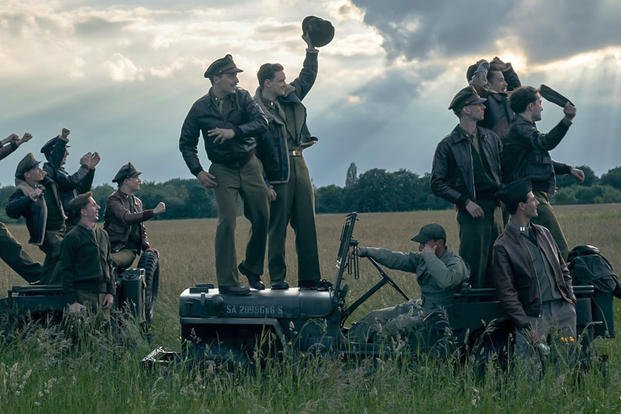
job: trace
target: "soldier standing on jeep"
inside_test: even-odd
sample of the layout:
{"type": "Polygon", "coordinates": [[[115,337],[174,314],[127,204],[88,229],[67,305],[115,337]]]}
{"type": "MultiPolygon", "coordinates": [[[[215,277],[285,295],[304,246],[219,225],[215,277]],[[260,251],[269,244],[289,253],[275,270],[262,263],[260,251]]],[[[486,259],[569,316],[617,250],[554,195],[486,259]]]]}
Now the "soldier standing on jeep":
{"type": "Polygon", "coordinates": [[[306,163],[302,152],[318,140],[311,136],[306,123],[306,108],[301,102],[311,89],[316,79],[318,68],[317,60],[318,52],[307,35],[302,36],[307,45],[306,55],[301,72],[293,82],[287,84],[283,66],[277,63],[266,63],[261,66],[257,74],[259,85],[254,98],[268,118],[268,131],[259,139],[258,154],[263,164],[266,177],[270,184],[270,197],[271,201],[268,252],[268,267],[272,289],[288,289],[289,285],[285,280],[287,271],[285,257],[285,245],[288,226],[290,223],[295,233],[298,268],[298,279],[300,288],[314,288],[325,289],[329,286],[321,281],[315,220],[314,192],[306,163]]]}
{"type": "Polygon", "coordinates": [[[242,295],[249,294],[249,289],[241,285],[239,281],[235,243],[235,233],[237,210],[237,199],[240,195],[244,202],[244,213],[251,223],[251,235],[246,247],[245,259],[238,266],[249,271],[247,276],[251,285],[256,288],[262,288],[260,281],[255,278],[263,273],[269,221],[269,205],[268,190],[263,178],[262,165],[255,155],[256,137],[266,131],[267,120],[263,112],[247,91],[237,87],[238,81],[237,74],[242,71],[235,64],[230,54],[211,63],[204,75],[212,84],[208,93],[193,104],[183,124],[179,141],[179,148],[189,169],[206,188],[213,188],[218,208],[218,222],[215,239],[216,272],[220,292],[225,294],[242,295]],[[201,132],[208,157],[212,163],[208,171],[204,170],[197,155],[197,146],[201,132]]]}

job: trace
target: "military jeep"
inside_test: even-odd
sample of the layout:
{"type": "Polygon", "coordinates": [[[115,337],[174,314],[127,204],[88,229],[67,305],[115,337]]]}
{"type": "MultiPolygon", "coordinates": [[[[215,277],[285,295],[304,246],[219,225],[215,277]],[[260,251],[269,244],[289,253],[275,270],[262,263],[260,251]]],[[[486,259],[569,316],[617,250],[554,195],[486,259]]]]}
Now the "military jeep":
{"type": "MultiPolygon", "coordinates": [[[[348,285],[344,282],[348,273],[357,276],[359,264],[348,255],[351,245],[358,243],[352,238],[357,214],[352,212],[345,217],[337,258],[334,285],[328,291],[294,288],[279,290],[252,291],[248,296],[223,295],[212,284],[198,285],[181,292],[179,307],[183,356],[193,361],[233,361],[253,364],[258,358],[289,350],[336,353],[346,356],[379,356],[391,351],[381,344],[355,342],[349,339],[345,323],[354,310],[385,285],[390,285],[408,301],[407,296],[374,259],[367,258],[379,273],[379,281],[353,302],[347,304],[348,285]]],[[[455,296],[455,302],[447,308],[443,323],[437,324],[431,321],[416,335],[409,338],[411,352],[422,352],[447,334],[447,327],[460,348],[473,350],[479,345],[495,350],[507,344],[511,323],[496,297],[494,289],[479,289],[465,288],[455,296]]],[[[595,336],[614,336],[611,301],[608,309],[595,315],[593,310],[594,286],[574,286],[577,297],[578,332],[584,337],[583,346],[588,347],[595,336]]],[[[159,348],[142,360],[147,364],[171,360],[170,353],[159,348]]]]}
{"type": "MultiPolygon", "coordinates": [[[[26,286],[14,286],[8,290],[8,297],[0,299],[0,315],[4,315],[8,324],[12,326],[33,320],[41,323],[46,326],[60,322],[66,309],[70,302],[61,285],[30,285],[26,286]]],[[[148,329],[152,321],[158,294],[159,278],[159,269],[158,258],[155,252],[144,252],[141,257],[136,268],[126,269],[117,275],[115,309],[128,312],[141,323],[144,328],[148,329]]]]}

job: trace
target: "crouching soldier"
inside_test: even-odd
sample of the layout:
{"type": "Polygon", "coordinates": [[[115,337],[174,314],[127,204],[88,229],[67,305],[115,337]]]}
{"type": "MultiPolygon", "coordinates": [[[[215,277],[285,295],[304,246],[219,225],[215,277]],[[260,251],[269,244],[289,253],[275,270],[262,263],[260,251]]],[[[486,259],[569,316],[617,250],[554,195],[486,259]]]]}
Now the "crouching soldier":
{"type": "Polygon", "coordinates": [[[71,313],[78,313],[87,309],[93,312],[103,311],[107,313],[111,308],[114,302],[114,275],[110,253],[110,242],[107,234],[100,226],[96,225],[99,215],[99,206],[93,198],[91,192],[87,192],[76,197],[70,202],[69,207],[72,215],[79,216],[79,222],[65,237],[61,246],[61,253],[58,268],[58,277],[61,281],[70,303],[69,309],[71,313]]]}
{"type": "Polygon", "coordinates": [[[446,233],[443,227],[436,223],[423,226],[420,230],[411,240],[419,243],[418,252],[399,252],[381,248],[363,247],[354,247],[354,252],[363,257],[371,257],[379,263],[392,269],[415,273],[421,290],[421,299],[409,301],[399,305],[373,311],[352,326],[349,332],[350,339],[361,342],[380,342],[385,339],[415,332],[421,325],[423,317],[437,311],[443,311],[444,307],[453,303],[453,296],[469,278],[469,270],[463,260],[448,249],[446,245],[446,233]]]}
{"type": "Polygon", "coordinates": [[[30,152],[19,163],[16,170],[15,178],[16,190],[10,197],[6,210],[8,216],[14,218],[25,217],[30,237],[29,242],[38,246],[46,255],[41,274],[40,280],[42,284],[53,284],[61,282],[55,277],[55,271],[60,253],[60,247],[65,231],[65,224],[66,216],[61,201],[58,188],[55,182],[46,175],[45,171],[39,167],[39,163],[30,152]]]}
{"type": "Polygon", "coordinates": [[[112,247],[112,260],[117,268],[124,269],[131,267],[134,261],[142,252],[149,251],[157,255],[156,251],[150,247],[145,227],[143,222],[166,211],[166,205],[160,201],[155,208],[143,210],[142,201],[134,195],[141,187],[140,173],[130,162],[122,166],[112,181],[118,184],[118,189],[108,197],[105,213],[104,229],[108,232],[112,247]]]}

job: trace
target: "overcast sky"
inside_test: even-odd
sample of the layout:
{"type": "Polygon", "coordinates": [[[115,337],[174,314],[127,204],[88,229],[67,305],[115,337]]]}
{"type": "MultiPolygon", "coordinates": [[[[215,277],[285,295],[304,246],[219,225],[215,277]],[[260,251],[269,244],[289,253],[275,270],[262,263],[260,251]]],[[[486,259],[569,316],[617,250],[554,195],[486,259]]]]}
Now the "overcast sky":
{"type": "MultiPolygon", "coordinates": [[[[230,52],[241,69],[240,86],[255,93],[257,68],[264,62],[281,62],[290,81],[298,75],[304,55],[300,23],[307,14],[331,20],[337,32],[332,43],[320,49],[318,78],[305,103],[309,111],[308,126],[320,142],[305,153],[315,185],[344,184],[348,164],[356,162],[359,173],[375,167],[391,170],[405,168],[419,174],[430,171],[435,146],[454,126],[458,120],[447,108],[452,96],[466,84],[466,67],[480,58],[498,57],[511,62],[525,85],[547,84],[572,99],[579,112],[565,140],[553,152],[554,159],[575,165],[588,164],[599,175],[621,164],[621,30],[621,2],[614,0],[450,0],[373,0],[157,1],[56,1],[0,0],[0,135],[30,131],[35,138],[0,164],[0,184],[12,184],[16,164],[28,151],[40,155],[40,147],[64,127],[72,130],[69,169],[76,170],[81,153],[98,150],[103,157],[95,178],[96,184],[109,183],[120,166],[130,160],[143,172],[143,178],[152,182],[191,176],[178,150],[179,129],[191,104],[208,91],[209,83],[202,74],[210,62],[230,52]]],[[[547,102],[539,128],[546,131],[562,118],[562,110],[547,102]]],[[[208,165],[201,141],[201,160],[208,165]]]]}

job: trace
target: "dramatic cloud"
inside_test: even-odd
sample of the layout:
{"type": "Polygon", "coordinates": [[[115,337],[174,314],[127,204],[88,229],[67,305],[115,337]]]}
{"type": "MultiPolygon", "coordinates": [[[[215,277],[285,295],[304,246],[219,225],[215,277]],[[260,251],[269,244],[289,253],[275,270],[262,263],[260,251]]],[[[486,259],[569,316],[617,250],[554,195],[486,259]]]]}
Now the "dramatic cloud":
{"type": "Polygon", "coordinates": [[[377,28],[384,38],[384,46],[391,58],[403,56],[407,59],[422,59],[439,55],[447,57],[472,54],[476,52],[493,53],[499,41],[512,49],[521,50],[534,62],[543,62],[562,58],[594,49],[602,48],[621,42],[621,33],[618,29],[618,23],[621,16],[621,3],[614,0],[596,0],[587,2],[579,0],[519,0],[510,2],[491,0],[455,0],[450,2],[415,0],[390,0],[379,2],[372,0],[353,0],[365,13],[365,22],[377,28]]]}
{"type": "MultiPolygon", "coordinates": [[[[616,22],[621,20],[621,3],[616,1],[530,0],[503,1],[489,0],[421,1],[322,0],[311,2],[300,0],[207,0],[155,1],[6,0],[0,3],[0,73],[2,134],[32,132],[36,138],[0,164],[0,183],[10,183],[18,160],[28,152],[38,153],[42,144],[65,127],[72,129],[69,169],[77,168],[79,155],[97,149],[103,156],[94,181],[108,182],[120,165],[130,160],[139,165],[148,181],[191,176],[177,149],[180,126],[192,102],[207,92],[210,84],[202,75],[210,61],[230,52],[244,72],[239,75],[241,86],[255,92],[257,68],[264,62],[281,62],[290,81],[300,70],[306,44],[300,39],[302,18],[311,14],[331,20],[336,29],[335,39],[319,53],[319,77],[305,101],[310,129],[321,141],[305,153],[315,185],[342,184],[347,167],[353,160],[361,173],[369,168],[408,169],[420,174],[430,171],[434,147],[454,126],[457,120],[447,107],[454,93],[465,85],[465,68],[480,57],[498,56],[513,63],[524,84],[549,84],[571,97],[578,107],[578,115],[567,137],[552,155],[560,160],[575,164],[590,164],[598,175],[619,164],[621,127],[618,115],[621,111],[621,41],[616,22]]],[[[546,103],[540,129],[549,129],[561,118],[561,110],[546,103]]],[[[208,164],[203,150],[199,156],[208,164]]]]}

